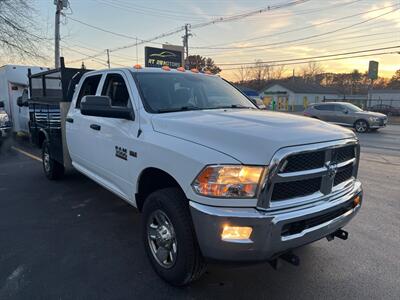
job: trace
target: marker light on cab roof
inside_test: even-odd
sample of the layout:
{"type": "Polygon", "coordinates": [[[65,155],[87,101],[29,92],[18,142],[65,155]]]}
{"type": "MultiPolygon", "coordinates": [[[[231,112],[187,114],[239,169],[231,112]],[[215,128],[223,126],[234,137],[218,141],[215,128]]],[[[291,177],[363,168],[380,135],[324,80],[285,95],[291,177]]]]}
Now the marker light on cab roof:
{"type": "Polygon", "coordinates": [[[195,73],[199,73],[199,70],[195,68],[193,68],[192,67],[191,72],[195,73]]]}
{"type": "Polygon", "coordinates": [[[165,71],[170,71],[171,70],[170,67],[165,65],[166,66],[162,66],[162,69],[165,71]]]}
{"type": "Polygon", "coordinates": [[[183,67],[179,67],[178,66],[177,71],[184,72],[185,72],[185,68],[183,67]]]}
{"type": "Polygon", "coordinates": [[[142,69],[142,66],[139,64],[137,64],[133,66],[135,67],[133,68],[138,69],[142,69]]]}

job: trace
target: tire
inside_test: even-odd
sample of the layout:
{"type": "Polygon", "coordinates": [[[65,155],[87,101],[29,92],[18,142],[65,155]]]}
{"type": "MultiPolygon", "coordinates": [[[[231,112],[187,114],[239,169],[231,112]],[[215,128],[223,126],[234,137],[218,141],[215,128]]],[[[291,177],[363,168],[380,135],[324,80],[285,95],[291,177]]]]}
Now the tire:
{"type": "Polygon", "coordinates": [[[368,132],[369,128],[369,125],[367,121],[362,119],[359,119],[361,120],[357,120],[354,124],[354,127],[356,131],[356,132],[360,133],[364,133],[368,132]]]}
{"type": "Polygon", "coordinates": [[[179,188],[166,188],[155,192],[148,196],[143,207],[142,226],[142,235],[143,241],[147,255],[156,273],[165,281],[175,286],[184,286],[198,279],[205,271],[206,265],[200,251],[193,226],[188,204],[188,200],[179,188]],[[156,253],[160,253],[158,257],[156,253]]]}
{"type": "Polygon", "coordinates": [[[56,180],[61,178],[64,174],[64,166],[58,162],[51,158],[49,150],[49,141],[45,140],[42,145],[42,160],[43,170],[46,176],[49,180],[56,180]]]}

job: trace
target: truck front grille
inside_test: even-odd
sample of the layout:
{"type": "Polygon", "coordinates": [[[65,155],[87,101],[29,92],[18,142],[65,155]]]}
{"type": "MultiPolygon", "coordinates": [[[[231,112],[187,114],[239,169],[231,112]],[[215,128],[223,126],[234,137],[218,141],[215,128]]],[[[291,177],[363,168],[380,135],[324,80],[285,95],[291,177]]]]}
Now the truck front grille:
{"type": "Polygon", "coordinates": [[[294,155],[287,157],[286,162],[283,166],[281,171],[288,172],[293,172],[313,169],[318,168],[323,166],[325,162],[325,151],[318,151],[314,152],[303,153],[294,155]]]}
{"type": "Polygon", "coordinates": [[[291,198],[309,195],[319,191],[321,186],[321,182],[322,178],[321,177],[317,178],[314,178],[289,182],[275,183],[271,199],[273,201],[285,200],[291,198]]]}
{"type": "Polygon", "coordinates": [[[348,165],[341,168],[339,168],[335,176],[334,181],[334,186],[335,186],[350,179],[352,177],[353,173],[353,165],[348,165]]]}
{"type": "Polygon", "coordinates": [[[317,200],[332,193],[341,188],[340,184],[350,182],[355,179],[358,171],[359,147],[357,140],[350,139],[345,141],[323,143],[314,145],[284,148],[278,152],[272,160],[270,167],[270,172],[262,189],[259,195],[258,207],[262,208],[277,207],[282,207],[286,205],[295,206],[297,201],[304,202],[317,200]]]}

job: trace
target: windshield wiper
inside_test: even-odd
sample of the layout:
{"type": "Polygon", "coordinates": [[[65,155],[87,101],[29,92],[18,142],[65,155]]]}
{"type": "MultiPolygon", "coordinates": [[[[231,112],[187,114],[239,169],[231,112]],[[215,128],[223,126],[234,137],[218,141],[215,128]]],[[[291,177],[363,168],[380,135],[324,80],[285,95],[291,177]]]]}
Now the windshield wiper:
{"type": "Polygon", "coordinates": [[[164,108],[156,110],[157,113],[177,112],[184,111],[198,110],[202,110],[203,108],[198,107],[194,106],[181,106],[183,107],[173,108],[164,108]]]}
{"type": "Polygon", "coordinates": [[[236,104],[231,104],[233,105],[220,106],[209,108],[206,109],[227,109],[231,108],[238,109],[256,109],[256,108],[248,106],[244,106],[239,104],[240,105],[236,104]]]}

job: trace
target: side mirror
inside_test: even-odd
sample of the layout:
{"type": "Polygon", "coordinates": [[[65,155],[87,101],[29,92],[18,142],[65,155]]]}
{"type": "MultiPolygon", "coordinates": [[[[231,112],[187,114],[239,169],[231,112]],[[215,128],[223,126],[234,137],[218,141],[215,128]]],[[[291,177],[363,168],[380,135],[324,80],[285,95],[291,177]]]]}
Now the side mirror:
{"type": "Polygon", "coordinates": [[[3,101],[0,101],[0,109],[4,109],[5,106],[3,101]]]}
{"type": "Polygon", "coordinates": [[[104,117],[113,118],[125,119],[130,120],[134,120],[134,117],[132,109],[125,107],[121,107],[111,106],[111,101],[110,97],[106,96],[88,96],[83,97],[80,104],[81,113],[84,115],[104,117]]]}

